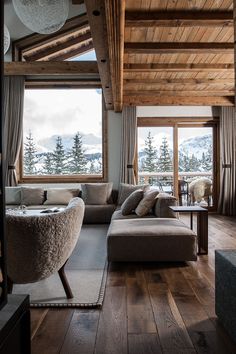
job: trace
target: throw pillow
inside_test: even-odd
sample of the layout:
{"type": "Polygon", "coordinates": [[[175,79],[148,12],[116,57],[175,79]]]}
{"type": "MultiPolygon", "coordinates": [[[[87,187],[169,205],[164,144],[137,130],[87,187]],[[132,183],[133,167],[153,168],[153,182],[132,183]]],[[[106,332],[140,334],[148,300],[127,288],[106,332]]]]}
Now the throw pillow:
{"type": "Polygon", "coordinates": [[[138,205],[135,210],[135,213],[139,216],[141,217],[147,215],[150,211],[154,205],[156,201],[156,198],[159,192],[158,190],[150,190],[145,193],[143,198],[138,205]]]}
{"type": "Polygon", "coordinates": [[[143,197],[144,192],[143,191],[142,189],[138,189],[131,193],[127,199],[126,197],[126,199],[121,206],[121,209],[122,215],[128,215],[132,213],[136,208],[139,203],[143,197]]]}
{"type": "Polygon", "coordinates": [[[142,189],[144,192],[149,189],[149,185],[134,185],[122,183],[121,184],[119,192],[118,201],[118,205],[122,205],[123,203],[133,191],[140,189],[142,189]]]}
{"type": "Polygon", "coordinates": [[[111,195],[113,183],[85,183],[81,185],[82,191],[82,198],[87,205],[102,205],[107,204],[111,197],[111,195]]]}
{"type": "Polygon", "coordinates": [[[43,188],[23,187],[21,189],[21,204],[24,205],[28,206],[29,205],[42,205],[44,201],[44,190],[43,188]]]}
{"type": "Polygon", "coordinates": [[[73,189],[55,188],[51,188],[47,189],[47,198],[45,202],[44,201],[44,205],[67,205],[73,197],[78,197],[80,193],[80,190],[78,189],[73,189]]]}
{"type": "Polygon", "coordinates": [[[170,208],[169,210],[169,206],[176,206],[177,204],[177,199],[173,196],[170,195],[166,193],[159,193],[159,194],[156,199],[156,203],[154,207],[154,213],[157,217],[162,218],[175,218],[179,215],[176,213],[174,213],[170,208]]]}
{"type": "Polygon", "coordinates": [[[5,201],[7,205],[16,205],[21,204],[21,187],[5,187],[5,201]]]}

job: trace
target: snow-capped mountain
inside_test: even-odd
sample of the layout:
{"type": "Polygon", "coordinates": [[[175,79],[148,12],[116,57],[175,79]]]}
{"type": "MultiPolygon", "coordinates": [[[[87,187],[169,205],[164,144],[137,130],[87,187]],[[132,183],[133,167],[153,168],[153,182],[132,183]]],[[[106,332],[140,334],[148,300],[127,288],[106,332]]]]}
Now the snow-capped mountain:
{"type": "Polygon", "coordinates": [[[179,145],[179,151],[185,155],[191,156],[194,154],[195,157],[200,158],[202,157],[202,152],[206,153],[210,147],[211,150],[212,146],[212,137],[211,133],[206,135],[193,137],[185,140],[179,145]]]}

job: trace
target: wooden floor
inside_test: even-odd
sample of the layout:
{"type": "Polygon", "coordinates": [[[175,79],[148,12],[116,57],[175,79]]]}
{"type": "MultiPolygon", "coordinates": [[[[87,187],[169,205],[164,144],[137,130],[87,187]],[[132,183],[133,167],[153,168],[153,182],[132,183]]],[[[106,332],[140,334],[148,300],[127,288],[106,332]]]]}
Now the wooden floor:
{"type": "MultiPolygon", "coordinates": [[[[218,322],[214,310],[214,249],[236,248],[236,219],[217,215],[209,215],[209,256],[199,256],[198,261],[185,264],[126,264],[110,265],[104,303],[101,310],[47,309],[32,309],[32,354],[52,354],[56,353],[71,354],[127,354],[147,354],[156,353],[175,354],[184,353],[188,354],[197,353],[236,353],[236,347],[225,332],[218,322]]],[[[184,221],[189,222],[188,218],[184,215],[184,221]]]]}

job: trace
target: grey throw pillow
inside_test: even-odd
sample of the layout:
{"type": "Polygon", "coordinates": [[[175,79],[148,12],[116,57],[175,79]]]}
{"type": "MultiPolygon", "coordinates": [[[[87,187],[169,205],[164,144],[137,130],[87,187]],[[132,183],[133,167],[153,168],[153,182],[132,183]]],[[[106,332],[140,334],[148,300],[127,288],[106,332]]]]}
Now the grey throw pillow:
{"type": "Polygon", "coordinates": [[[143,198],[140,202],[136,208],[135,211],[136,214],[141,217],[147,215],[153,207],[156,201],[156,198],[159,192],[158,190],[150,190],[146,192],[145,193],[143,198]]]}
{"type": "Polygon", "coordinates": [[[47,198],[45,202],[44,201],[44,205],[67,205],[73,197],[78,197],[80,193],[80,189],[74,189],[56,188],[48,188],[47,191],[47,198]]]}
{"type": "Polygon", "coordinates": [[[5,187],[5,200],[7,205],[17,205],[21,204],[21,187],[5,187]]]}
{"type": "Polygon", "coordinates": [[[178,213],[173,212],[169,207],[170,206],[175,206],[177,205],[177,201],[176,197],[170,195],[166,193],[159,193],[159,194],[156,199],[156,202],[154,208],[154,213],[157,217],[162,218],[174,218],[178,217],[178,213]]]}
{"type": "Polygon", "coordinates": [[[38,188],[22,187],[21,190],[21,204],[24,205],[28,206],[29,205],[39,205],[43,204],[44,200],[44,189],[42,188],[38,188]]]}
{"type": "Polygon", "coordinates": [[[122,183],[121,184],[119,192],[118,201],[118,205],[122,205],[123,203],[133,191],[140,189],[142,189],[144,192],[150,188],[150,186],[148,185],[134,185],[122,183]]]}
{"type": "Polygon", "coordinates": [[[130,194],[128,198],[126,198],[126,199],[121,206],[121,209],[122,215],[128,215],[132,213],[136,208],[139,203],[143,197],[144,192],[143,191],[142,189],[138,189],[130,194]]]}
{"type": "Polygon", "coordinates": [[[85,183],[81,185],[82,191],[82,198],[87,205],[102,205],[107,204],[107,203],[111,197],[111,195],[113,183],[85,183]]]}

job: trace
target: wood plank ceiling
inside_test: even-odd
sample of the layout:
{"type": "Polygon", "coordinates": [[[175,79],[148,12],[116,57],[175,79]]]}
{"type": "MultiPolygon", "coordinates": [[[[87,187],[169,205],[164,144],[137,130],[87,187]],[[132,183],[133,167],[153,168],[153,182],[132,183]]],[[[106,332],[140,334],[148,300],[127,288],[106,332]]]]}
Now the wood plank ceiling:
{"type": "Polygon", "coordinates": [[[126,0],[125,11],[123,88],[123,104],[128,105],[234,105],[234,53],[233,0],[228,0],[215,1],[211,0],[182,0],[178,1],[172,0],[126,0]]]}
{"type": "MultiPolygon", "coordinates": [[[[87,13],[67,21],[63,29],[55,34],[45,36],[34,34],[13,43],[13,60],[34,61],[62,61],[85,52],[94,47],[97,57],[97,63],[107,109],[122,110],[123,105],[234,105],[234,37],[233,14],[233,0],[95,0],[85,0],[87,13]]],[[[74,4],[81,3],[81,0],[72,0],[74,4]]]]}
{"type": "Polygon", "coordinates": [[[87,14],[82,14],[71,19],[66,22],[62,29],[55,33],[47,35],[37,34],[33,34],[13,42],[13,61],[62,61],[85,53],[93,48],[92,38],[89,25],[87,14]]]}

